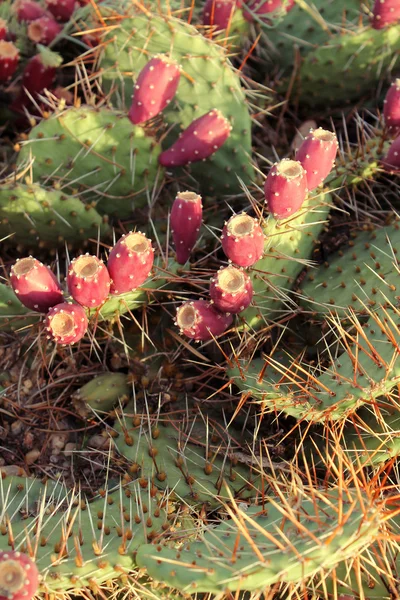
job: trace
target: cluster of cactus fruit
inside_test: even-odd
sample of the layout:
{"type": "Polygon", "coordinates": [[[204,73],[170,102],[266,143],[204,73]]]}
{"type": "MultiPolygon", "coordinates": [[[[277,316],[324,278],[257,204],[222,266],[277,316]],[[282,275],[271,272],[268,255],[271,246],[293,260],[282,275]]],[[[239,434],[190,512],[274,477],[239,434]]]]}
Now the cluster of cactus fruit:
{"type": "Polygon", "coordinates": [[[312,598],[316,600],[392,600],[399,597],[399,416],[400,352],[398,175],[400,171],[400,0],[206,0],[198,5],[190,0],[17,0],[0,2],[0,93],[8,107],[0,110],[0,126],[5,135],[0,147],[0,241],[6,283],[0,283],[0,472],[0,600],[130,595],[145,599],[312,598]]]}

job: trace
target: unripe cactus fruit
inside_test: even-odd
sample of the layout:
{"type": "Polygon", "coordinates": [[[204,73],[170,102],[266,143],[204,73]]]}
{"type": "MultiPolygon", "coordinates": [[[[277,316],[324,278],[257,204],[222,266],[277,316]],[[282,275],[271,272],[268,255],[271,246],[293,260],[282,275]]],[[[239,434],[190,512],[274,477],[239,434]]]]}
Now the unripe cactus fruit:
{"type": "Polygon", "coordinates": [[[391,129],[395,129],[400,128],[400,79],[396,79],[392,84],[388,91],[388,92],[384,101],[384,107],[383,112],[385,120],[386,125],[391,129]]]}
{"type": "Polygon", "coordinates": [[[16,46],[11,42],[0,40],[0,82],[4,82],[8,80],[15,72],[17,68],[19,60],[19,52],[16,46]]]}
{"type": "Polygon", "coordinates": [[[92,308],[102,305],[109,295],[111,282],[109,272],[101,259],[87,254],[78,257],[71,262],[68,272],[67,281],[68,289],[72,297],[76,302],[85,307],[92,308]]]}
{"type": "Polygon", "coordinates": [[[319,128],[310,132],[301,145],[297,153],[296,158],[302,165],[305,170],[307,175],[308,189],[310,191],[318,187],[322,183],[333,168],[338,148],[338,144],[336,136],[333,132],[319,128]]]}
{"type": "Polygon", "coordinates": [[[222,231],[221,240],[223,250],[228,259],[233,263],[242,267],[248,267],[252,265],[260,259],[263,253],[264,247],[264,235],[262,229],[257,220],[244,213],[238,214],[232,216],[225,225],[222,231]]]}
{"type": "Polygon", "coordinates": [[[47,15],[48,16],[47,12],[39,3],[32,0],[17,0],[13,6],[13,10],[15,13],[18,21],[23,21],[30,22],[40,18],[47,15]]]}
{"type": "Polygon", "coordinates": [[[85,310],[79,305],[71,303],[62,303],[50,308],[46,316],[45,325],[48,339],[64,345],[71,345],[82,339],[86,332],[88,327],[88,321],[85,310]]]}
{"type": "Polygon", "coordinates": [[[185,129],[177,141],[168,149],[159,156],[159,160],[160,164],[166,167],[176,167],[185,165],[208,158],[218,150],[224,143],[230,135],[231,127],[230,123],[222,114],[219,110],[214,109],[192,122],[187,129],[185,129]]]}
{"type": "Polygon", "coordinates": [[[60,32],[62,28],[60,24],[56,22],[53,17],[44,16],[40,18],[33,21],[29,24],[27,32],[29,39],[35,43],[39,43],[48,46],[57,36],[60,32]]]}
{"type": "Polygon", "coordinates": [[[220,335],[231,325],[233,319],[231,315],[222,314],[214,308],[211,304],[204,300],[197,300],[183,303],[177,310],[176,319],[176,324],[180,329],[181,333],[192,339],[199,341],[203,341],[211,339],[220,335]]]}
{"type": "Polygon", "coordinates": [[[66,22],[70,19],[75,9],[75,0],[46,0],[47,9],[57,21],[66,22]]]}
{"type": "Polygon", "coordinates": [[[211,280],[210,289],[210,296],[216,309],[222,312],[237,314],[244,310],[250,305],[253,295],[253,288],[251,280],[247,273],[231,265],[220,269],[211,280]]]}
{"type": "Polygon", "coordinates": [[[189,258],[190,254],[194,247],[199,236],[200,229],[202,222],[202,201],[201,196],[193,192],[188,191],[178,193],[174,201],[171,211],[170,220],[172,235],[176,250],[177,262],[180,264],[185,264],[189,258]]]}
{"type": "Polygon", "coordinates": [[[400,20],[400,4],[398,0],[375,0],[373,11],[372,25],[374,29],[381,29],[387,26],[395,23],[400,20]]]}
{"type": "Polygon", "coordinates": [[[154,117],[164,110],[176,94],[180,78],[181,68],[176,62],[164,55],[157,55],[149,61],[139,74],[135,85],[132,103],[128,116],[133,124],[140,124],[154,117]]]}
{"type": "Polygon", "coordinates": [[[111,250],[109,256],[107,267],[112,280],[111,293],[117,295],[133,291],[142,285],[149,275],[153,266],[154,258],[154,250],[149,239],[142,232],[132,232],[123,236],[111,250]]]}
{"type": "Polygon", "coordinates": [[[291,216],[300,209],[307,195],[307,175],[301,163],[290,159],[284,159],[273,166],[270,171],[264,185],[265,198],[269,212],[279,219],[291,216]]]}
{"type": "Polygon", "coordinates": [[[382,161],[385,170],[390,171],[395,171],[400,170],[400,136],[398,136],[392,143],[385,157],[382,161]]]}
{"type": "Polygon", "coordinates": [[[236,0],[206,0],[203,11],[203,25],[212,26],[218,31],[225,30],[228,26],[236,7],[236,0]]]}
{"type": "Polygon", "coordinates": [[[17,260],[11,269],[10,278],[11,285],[16,295],[21,302],[25,306],[30,309],[39,312],[45,312],[50,308],[63,301],[63,297],[60,284],[51,270],[36,259],[32,257],[29,257],[17,260]]]}
{"type": "Polygon", "coordinates": [[[31,600],[37,591],[39,583],[39,572],[34,562],[26,555],[17,551],[8,550],[0,552],[0,600],[31,600]]]}

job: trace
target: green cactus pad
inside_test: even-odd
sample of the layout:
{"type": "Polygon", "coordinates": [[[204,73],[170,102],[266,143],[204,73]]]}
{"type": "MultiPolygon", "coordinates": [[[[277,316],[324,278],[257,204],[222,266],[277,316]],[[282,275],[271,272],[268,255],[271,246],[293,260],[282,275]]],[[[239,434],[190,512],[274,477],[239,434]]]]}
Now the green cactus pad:
{"type": "Polygon", "coordinates": [[[347,488],[344,495],[342,489],[302,491],[294,498],[284,498],[282,504],[268,498],[262,507],[246,507],[236,512],[236,518],[222,523],[204,534],[202,539],[184,545],[177,550],[164,546],[146,545],[139,548],[136,561],[140,567],[145,567],[151,576],[185,592],[202,592],[221,593],[227,590],[260,590],[281,582],[297,584],[305,582],[323,569],[327,571],[341,562],[351,559],[376,539],[383,516],[379,504],[369,503],[365,505],[357,489],[347,488]],[[347,517],[342,519],[341,510],[347,517]]]}
{"type": "Polygon", "coordinates": [[[80,191],[82,199],[88,203],[93,201],[99,214],[116,215],[120,218],[129,218],[134,208],[145,206],[151,199],[156,182],[163,180],[163,170],[158,164],[159,144],[140,127],[133,125],[124,115],[107,108],[95,108],[87,106],[76,108],[69,108],[42,121],[31,130],[28,140],[21,143],[22,148],[18,160],[18,166],[23,167],[33,159],[32,171],[34,180],[44,185],[57,184],[62,191],[80,191]]]}
{"type": "Polygon", "coordinates": [[[292,311],[296,303],[288,296],[296,279],[303,269],[306,262],[312,259],[313,251],[317,243],[318,237],[325,225],[330,209],[332,200],[330,195],[321,193],[310,197],[304,204],[297,216],[278,222],[271,215],[267,220],[263,229],[266,236],[265,255],[252,268],[251,275],[254,291],[253,305],[241,313],[248,327],[252,329],[260,329],[270,320],[274,320],[285,312],[292,311]]]}
{"type": "MultiPolygon", "coordinates": [[[[398,349],[400,345],[400,316],[391,312],[382,311],[378,314],[373,314],[368,322],[362,326],[356,320],[354,327],[348,331],[341,330],[340,348],[342,352],[323,373],[300,364],[296,359],[289,360],[289,364],[277,361],[270,357],[263,360],[255,359],[248,365],[243,365],[228,370],[228,374],[241,392],[257,399],[264,412],[283,412],[294,417],[316,423],[328,421],[343,420],[365,403],[372,403],[381,395],[389,392],[400,383],[400,361],[398,349]]],[[[332,324],[333,329],[338,328],[339,322],[334,320],[332,324]]]]}
{"type": "Polygon", "coordinates": [[[11,235],[13,240],[27,246],[37,246],[47,242],[53,246],[64,246],[65,242],[69,244],[85,241],[90,237],[97,238],[100,232],[102,239],[109,231],[109,226],[92,206],[86,205],[77,197],[66,195],[60,191],[47,189],[38,185],[10,184],[0,184],[0,236],[5,236],[11,235]]]}
{"type": "Polygon", "coordinates": [[[113,99],[126,111],[130,105],[136,77],[151,57],[160,53],[167,53],[183,67],[177,94],[162,114],[167,124],[175,127],[163,144],[165,148],[175,140],[182,129],[188,127],[192,121],[213,109],[218,109],[232,123],[231,135],[222,147],[208,160],[185,167],[184,172],[190,171],[189,183],[193,186],[198,182],[200,192],[206,194],[235,194],[240,190],[237,175],[247,184],[251,182],[254,173],[251,164],[251,120],[244,92],[240,84],[240,78],[234,70],[223,48],[204,36],[193,26],[172,17],[142,13],[120,20],[118,28],[112,27],[115,22],[111,15],[109,22],[110,28],[104,36],[98,64],[101,71],[102,84],[105,90],[115,89],[113,99]]]}
{"type": "Polygon", "coordinates": [[[152,480],[154,485],[162,489],[167,488],[186,501],[218,503],[229,498],[225,486],[225,481],[234,495],[239,498],[247,498],[256,496],[260,484],[259,467],[246,466],[238,463],[233,451],[219,452],[218,444],[210,444],[207,452],[207,436],[205,430],[201,430],[201,434],[194,433],[189,425],[185,430],[184,423],[163,421],[160,419],[158,424],[149,432],[146,419],[134,415],[133,407],[127,407],[115,426],[115,430],[118,436],[114,438],[116,450],[130,462],[129,471],[133,476],[152,480]]]}
{"type": "Polygon", "coordinates": [[[73,403],[78,413],[84,417],[93,417],[93,411],[107,412],[111,410],[120,402],[122,403],[132,395],[132,389],[129,385],[127,375],[120,373],[105,373],[88,382],[75,393],[73,399],[73,403]]]}
{"type": "Polygon", "coordinates": [[[347,246],[329,258],[327,262],[316,270],[310,270],[301,287],[301,299],[302,305],[316,313],[323,315],[333,311],[343,316],[349,308],[358,313],[366,313],[369,308],[379,307],[381,304],[392,303],[396,305],[400,291],[398,269],[398,253],[400,249],[400,228],[399,223],[395,222],[388,227],[367,232],[354,233],[347,246]]]}

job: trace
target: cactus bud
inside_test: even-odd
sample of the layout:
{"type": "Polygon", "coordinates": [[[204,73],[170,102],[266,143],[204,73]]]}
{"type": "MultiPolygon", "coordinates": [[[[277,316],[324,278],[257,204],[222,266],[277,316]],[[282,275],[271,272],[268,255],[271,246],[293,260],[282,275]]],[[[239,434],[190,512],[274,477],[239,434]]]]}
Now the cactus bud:
{"type": "Polygon", "coordinates": [[[203,25],[212,26],[218,31],[226,30],[236,8],[236,0],[207,0],[204,7],[203,14],[203,25]]]}
{"type": "Polygon", "coordinates": [[[83,338],[88,328],[88,321],[85,310],[79,305],[71,303],[62,303],[50,308],[46,316],[45,325],[48,339],[51,339],[56,342],[65,345],[71,345],[77,342],[83,338]]]}
{"type": "Polygon", "coordinates": [[[192,122],[173,145],[159,156],[159,161],[162,166],[169,167],[175,167],[187,165],[189,163],[199,161],[208,158],[219,149],[230,135],[231,127],[228,121],[219,110],[214,109],[192,122]]]}
{"type": "Polygon", "coordinates": [[[248,267],[252,265],[260,259],[263,253],[264,247],[264,234],[257,220],[244,213],[233,215],[225,225],[222,232],[221,239],[223,251],[229,260],[235,264],[242,267],[248,267]]]}
{"type": "Polygon", "coordinates": [[[158,55],[151,59],[141,71],[136,81],[132,103],[128,116],[133,124],[140,124],[154,117],[164,110],[176,94],[180,78],[180,66],[174,61],[163,55],[158,55]]]}
{"type": "Polygon", "coordinates": [[[189,301],[184,303],[178,308],[176,318],[176,323],[183,334],[192,339],[199,341],[203,341],[211,339],[220,335],[231,325],[233,319],[231,315],[225,315],[219,312],[210,304],[204,300],[198,300],[196,301],[189,301]]]}
{"type": "Polygon", "coordinates": [[[210,296],[216,309],[222,312],[237,314],[244,310],[250,305],[253,295],[253,287],[250,278],[246,272],[233,266],[228,266],[219,270],[211,280],[210,289],[210,296]]]}
{"type": "Polygon", "coordinates": [[[23,305],[32,310],[39,312],[45,312],[51,307],[63,301],[63,297],[60,284],[51,270],[36,259],[32,257],[28,257],[23,259],[18,259],[11,269],[10,278],[11,285],[16,295],[23,305]]]}
{"type": "Polygon", "coordinates": [[[117,295],[133,291],[142,285],[149,275],[153,266],[154,258],[154,250],[149,239],[142,232],[130,232],[129,234],[122,236],[110,252],[107,267],[112,280],[111,293],[117,295]]]}
{"type": "Polygon", "coordinates": [[[178,193],[172,207],[170,219],[172,234],[176,250],[177,260],[178,264],[185,264],[199,236],[199,233],[202,222],[202,207],[201,196],[189,191],[178,193]]]}
{"type": "Polygon", "coordinates": [[[301,145],[297,153],[296,158],[302,165],[306,172],[307,176],[308,190],[310,191],[320,186],[333,168],[338,148],[337,136],[332,132],[319,128],[310,132],[301,145]]]}
{"type": "Polygon", "coordinates": [[[307,195],[307,176],[305,170],[300,162],[288,159],[284,159],[280,162],[275,164],[271,169],[265,182],[264,191],[269,212],[279,219],[291,216],[300,209],[307,195]]]}
{"type": "Polygon", "coordinates": [[[39,583],[39,573],[35,563],[26,555],[17,551],[8,550],[0,552],[0,598],[7,600],[31,600],[35,595],[37,591],[39,583]]]}
{"type": "Polygon", "coordinates": [[[17,68],[19,60],[19,52],[16,46],[11,42],[0,40],[0,82],[6,82],[9,78],[13,76],[17,68]]]}
{"type": "Polygon", "coordinates": [[[109,272],[103,262],[95,256],[91,256],[87,254],[79,257],[73,260],[69,268],[67,279],[68,290],[75,301],[85,307],[92,308],[100,306],[108,297],[111,285],[109,272]]]}
{"type": "Polygon", "coordinates": [[[381,29],[389,25],[392,25],[400,20],[400,5],[399,0],[375,0],[375,3],[373,9],[372,27],[375,29],[381,29]]]}
{"type": "Polygon", "coordinates": [[[385,120],[386,125],[391,129],[395,129],[400,128],[400,79],[396,79],[392,84],[388,91],[388,92],[384,101],[384,108],[383,112],[385,120]]]}

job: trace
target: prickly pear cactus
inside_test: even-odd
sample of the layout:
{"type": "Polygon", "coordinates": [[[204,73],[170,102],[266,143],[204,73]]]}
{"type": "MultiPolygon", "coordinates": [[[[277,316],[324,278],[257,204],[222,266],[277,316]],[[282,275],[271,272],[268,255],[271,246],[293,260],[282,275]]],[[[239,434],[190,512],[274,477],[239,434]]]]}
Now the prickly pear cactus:
{"type": "Polygon", "coordinates": [[[128,218],[134,208],[145,206],[150,202],[158,180],[163,180],[163,169],[158,165],[159,145],[155,139],[138,126],[134,126],[124,115],[106,108],[95,108],[87,106],[76,108],[69,108],[42,121],[32,129],[26,142],[22,142],[18,162],[21,167],[33,161],[32,168],[33,180],[44,185],[57,185],[75,193],[78,189],[86,203],[93,203],[99,214],[116,215],[120,218],[128,218]]]}
{"type": "Polygon", "coordinates": [[[122,373],[105,373],[93,379],[80,388],[73,398],[73,403],[78,413],[84,417],[92,417],[95,411],[108,412],[120,403],[124,403],[132,394],[132,390],[128,383],[128,379],[126,375],[122,373]]]}

